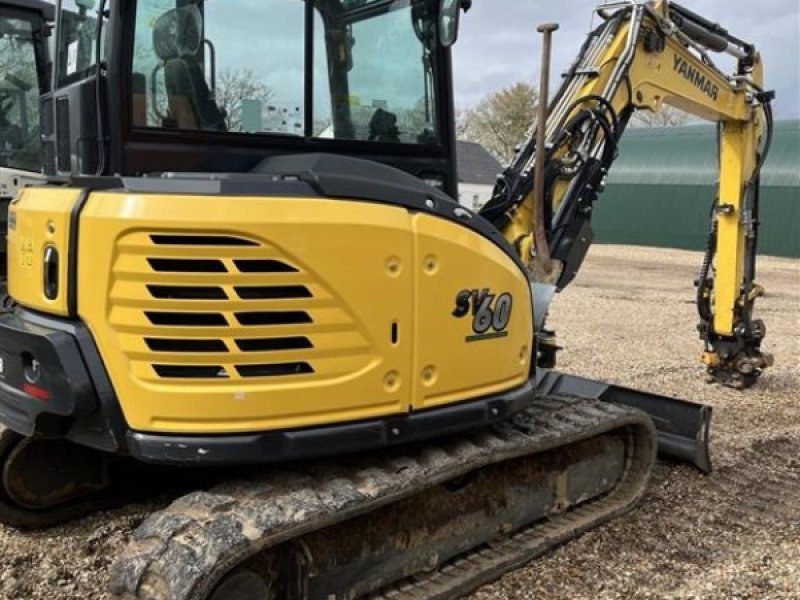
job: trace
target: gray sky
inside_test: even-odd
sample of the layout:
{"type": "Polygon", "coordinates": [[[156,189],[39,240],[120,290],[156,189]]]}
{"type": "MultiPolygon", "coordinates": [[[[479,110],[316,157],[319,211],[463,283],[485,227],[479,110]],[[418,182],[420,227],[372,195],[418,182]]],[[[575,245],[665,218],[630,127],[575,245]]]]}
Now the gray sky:
{"type": "MultiPolygon", "coordinates": [[[[554,38],[552,90],[559,82],[558,76],[573,62],[590,26],[593,10],[600,2],[591,0],[474,0],[472,10],[464,16],[459,40],[454,51],[457,103],[462,107],[472,106],[488,93],[522,80],[537,83],[541,42],[535,27],[540,23],[554,21],[562,25],[554,38]]],[[[778,97],[774,106],[777,119],[800,118],[800,0],[683,0],[681,4],[712,21],[718,22],[735,36],[754,43],[761,51],[766,69],[766,86],[777,91],[778,97]]],[[[723,55],[713,55],[719,66],[731,71],[723,55]]]]}

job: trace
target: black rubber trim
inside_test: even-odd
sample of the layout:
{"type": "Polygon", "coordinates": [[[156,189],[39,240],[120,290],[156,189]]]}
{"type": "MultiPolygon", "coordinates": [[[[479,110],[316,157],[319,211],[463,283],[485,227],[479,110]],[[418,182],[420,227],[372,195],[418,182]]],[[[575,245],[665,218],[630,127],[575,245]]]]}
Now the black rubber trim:
{"type": "Polygon", "coordinates": [[[77,200],[72,209],[70,218],[69,244],[67,252],[67,309],[68,315],[72,318],[76,318],[78,311],[78,261],[79,245],[80,215],[91,193],[91,188],[85,187],[81,189],[77,200]]]}
{"type": "Polygon", "coordinates": [[[91,414],[97,407],[96,395],[91,380],[82,360],[75,338],[65,331],[47,330],[27,322],[11,311],[0,314],[0,355],[3,364],[0,370],[0,422],[23,435],[63,436],[67,432],[75,418],[91,414]],[[36,387],[47,392],[49,398],[41,399],[23,391],[28,382],[24,370],[25,364],[31,357],[39,362],[41,375],[36,382],[36,387]]]}
{"type": "Polygon", "coordinates": [[[388,418],[306,429],[257,433],[244,435],[196,436],[163,435],[131,431],[128,435],[128,445],[131,455],[146,462],[161,464],[189,464],[201,466],[268,463],[367,451],[447,435],[497,422],[529,407],[534,399],[534,382],[530,380],[522,386],[504,393],[458,404],[388,418]]]}
{"type": "MultiPolygon", "coordinates": [[[[58,391],[59,395],[64,394],[67,399],[79,389],[81,394],[91,392],[93,401],[82,395],[72,415],[39,411],[37,416],[50,414],[56,416],[43,423],[50,429],[58,425],[69,428],[65,431],[49,432],[86,446],[112,453],[124,453],[128,427],[110,380],[93,339],[86,326],[78,321],[54,317],[18,307],[12,311],[0,313],[0,347],[11,347],[12,353],[33,352],[52,341],[70,339],[75,343],[59,342],[62,351],[58,356],[67,380],[73,391],[58,391]],[[24,331],[28,336],[17,335],[18,329],[24,331]],[[89,388],[85,387],[88,379],[89,388]]],[[[30,429],[30,424],[10,422],[0,410],[0,422],[23,434],[30,429]]],[[[5,398],[13,404],[13,410],[20,412],[19,397],[12,392],[5,398]]],[[[45,372],[51,367],[43,363],[45,372]]],[[[57,402],[63,402],[64,398],[58,397],[57,402]]],[[[0,383],[0,396],[3,389],[0,383]]]]}

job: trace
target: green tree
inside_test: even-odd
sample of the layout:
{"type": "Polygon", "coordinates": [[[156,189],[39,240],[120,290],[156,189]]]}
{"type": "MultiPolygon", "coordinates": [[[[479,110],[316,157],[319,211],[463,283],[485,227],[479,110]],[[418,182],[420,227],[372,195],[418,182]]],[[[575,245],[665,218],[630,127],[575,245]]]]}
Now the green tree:
{"type": "Polygon", "coordinates": [[[533,86],[525,82],[521,82],[488,95],[473,108],[457,116],[457,128],[461,137],[469,141],[480,143],[502,162],[508,162],[514,155],[516,147],[525,140],[535,120],[538,103],[538,92],[533,86]]]}

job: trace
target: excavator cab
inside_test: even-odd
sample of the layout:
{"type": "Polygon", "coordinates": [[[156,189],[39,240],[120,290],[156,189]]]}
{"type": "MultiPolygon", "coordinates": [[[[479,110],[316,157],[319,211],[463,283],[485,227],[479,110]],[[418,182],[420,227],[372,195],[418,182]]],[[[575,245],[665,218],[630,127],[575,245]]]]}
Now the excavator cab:
{"type": "Polygon", "coordinates": [[[398,168],[455,197],[457,193],[455,167],[452,80],[449,44],[454,43],[463,2],[428,0],[401,2],[386,0],[245,1],[226,4],[218,0],[105,2],[88,9],[95,2],[64,0],[61,4],[54,92],[45,99],[44,110],[53,116],[54,129],[44,131],[45,170],[55,175],[141,174],[174,171],[251,173],[268,156],[316,152],[367,158],[398,168]]]}

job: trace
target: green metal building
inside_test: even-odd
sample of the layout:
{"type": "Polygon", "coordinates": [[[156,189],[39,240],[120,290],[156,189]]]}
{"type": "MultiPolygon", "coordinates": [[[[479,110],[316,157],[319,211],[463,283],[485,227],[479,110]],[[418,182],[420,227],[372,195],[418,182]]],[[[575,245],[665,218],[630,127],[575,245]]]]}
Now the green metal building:
{"type": "MultiPolygon", "coordinates": [[[[703,250],[707,239],[710,208],[716,195],[717,167],[716,127],[712,125],[698,125],[669,129],[629,129],[623,137],[618,160],[613,164],[605,191],[596,205],[593,221],[597,242],[703,250]]],[[[762,173],[759,243],[759,254],[800,258],[800,121],[783,121],[775,124],[773,146],[762,173]]]]}

